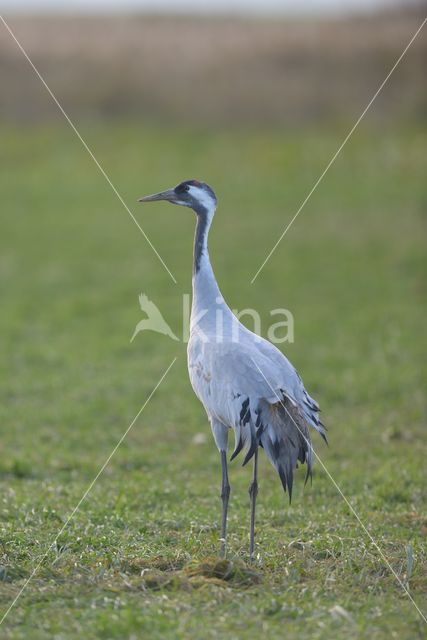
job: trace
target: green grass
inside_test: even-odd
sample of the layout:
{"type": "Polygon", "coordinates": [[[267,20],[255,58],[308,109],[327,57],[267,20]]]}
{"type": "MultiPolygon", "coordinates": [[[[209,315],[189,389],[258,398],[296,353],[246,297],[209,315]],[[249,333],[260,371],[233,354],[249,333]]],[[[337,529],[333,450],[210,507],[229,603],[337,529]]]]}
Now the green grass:
{"type": "Polygon", "coordinates": [[[424,638],[425,624],[319,464],[315,468],[312,487],[303,488],[304,469],[298,470],[291,507],[265,457],[261,461],[255,564],[248,563],[249,470],[232,463],[228,563],[218,563],[220,464],[205,416],[187,380],[185,345],[153,333],[141,333],[132,344],[128,342],[141,315],[137,297],[141,290],[157,303],[176,333],[181,331],[181,294],[190,290],[193,215],[187,210],[161,205],[137,208],[135,198],[190,177],[204,179],[215,187],[221,203],[211,234],[211,257],[226,300],[235,308],[255,307],[267,322],[270,308],[287,307],[295,316],[295,342],[285,349],[322,407],[330,438],[329,449],[316,439],[317,452],[420,607],[426,607],[425,422],[425,279],[426,131],[415,129],[358,131],[253,285],[249,281],[340,143],[342,130],[298,132],[201,132],[149,130],[136,125],[82,127],[82,134],[178,280],[175,286],[72,132],[60,121],[56,127],[1,131],[1,360],[1,540],[0,599],[5,611],[173,358],[178,360],[0,628],[3,638],[151,638],[402,638],[424,638]]]}

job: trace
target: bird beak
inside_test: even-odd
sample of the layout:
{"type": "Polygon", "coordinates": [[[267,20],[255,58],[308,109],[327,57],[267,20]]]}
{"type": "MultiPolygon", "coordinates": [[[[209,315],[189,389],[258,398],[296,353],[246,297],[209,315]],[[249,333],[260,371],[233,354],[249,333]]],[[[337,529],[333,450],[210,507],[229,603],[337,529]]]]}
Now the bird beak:
{"type": "Polygon", "coordinates": [[[159,201],[164,200],[173,203],[177,203],[178,199],[174,189],[170,189],[154,194],[143,197],[138,199],[138,202],[148,202],[159,201]]]}

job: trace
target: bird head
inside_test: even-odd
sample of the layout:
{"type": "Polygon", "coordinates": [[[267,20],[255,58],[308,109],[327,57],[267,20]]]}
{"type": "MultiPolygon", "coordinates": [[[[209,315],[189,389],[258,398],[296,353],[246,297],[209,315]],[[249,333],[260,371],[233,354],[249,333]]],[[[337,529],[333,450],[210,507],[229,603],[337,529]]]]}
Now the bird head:
{"type": "Polygon", "coordinates": [[[188,180],[179,184],[174,188],[170,189],[151,195],[140,198],[137,202],[149,202],[165,200],[173,204],[189,207],[193,209],[197,214],[201,214],[207,211],[209,212],[214,210],[217,204],[217,200],[214,192],[208,184],[193,180],[188,180]]]}

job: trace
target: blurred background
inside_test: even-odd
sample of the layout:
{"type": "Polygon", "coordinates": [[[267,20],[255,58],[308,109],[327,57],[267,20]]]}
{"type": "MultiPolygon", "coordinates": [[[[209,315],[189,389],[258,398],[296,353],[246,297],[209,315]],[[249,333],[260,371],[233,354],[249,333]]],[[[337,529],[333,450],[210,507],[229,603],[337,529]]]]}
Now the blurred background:
{"type": "MultiPolygon", "coordinates": [[[[179,358],[75,520],[54,565],[29,589],[15,611],[25,630],[9,637],[44,637],[67,624],[70,637],[122,637],[141,626],[140,592],[124,591],[119,573],[131,581],[129,558],[179,557],[179,563],[217,552],[218,457],[202,410],[187,380],[185,345],[146,331],[129,341],[142,314],[137,300],[141,291],[154,301],[177,336],[182,333],[182,294],[190,291],[194,220],[191,212],[166,206],[140,207],[137,198],[193,177],[210,183],[220,203],[210,237],[210,254],[222,292],[232,308],[255,308],[268,327],[270,309],[286,307],[295,317],[295,342],[283,349],[300,371],[310,393],[321,403],[332,447],[316,445],[329,470],[398,567],[405,566],[404,545],[411,539],[418,568],[426,529],[422,470],[425,462],[426,314],[426,259],[427,27],[422,30],[336,161],[254,283],[254,274],[423,20],[425,8],[421,3],[356,0],[195,2],[175,0],[73,0],[0,0],[0,9],[6,21],[174,275],[174,283],[40,81],[4,24],[0,22],[0,395],[3,564],[13,578],[0,582],[0,596],[6,605],[32,567],[35,553],[57,533],[59,516],[71,510],[173,358],[179,358]],[[121,593],[114,626],[90,598],[102,598],[107,577],[121,593]],[[31,607],[41,583],[45,594],[37,607],[31,607]],[[80,594],[83,583],[91,597],[80,594]]],[[[288,508],[274,472],[263,459],[258,541],[267,546],[271,573],[255,599],[248,593],[219,612],[209,601],[212,635],[220,624],[242,638],[238,625],[252,616],[252,628],[273,638],[284,637],[279,606],[295,606],[286,622],[301,637],[339,637],[329,610],[338,602],[349,608],[356,620],[375,619],[377,637],[422,637],[416,611],[396,596],[393,576],[388,583],[376,554],[359,547],[363,536],[327,477],[316,467],[313,488],[302,494],[304,469],[297,472],[292,508],[288,508]],[[308,541],[303,554],[286,547],[291,537],[308,541]],[[341,551],[336,555],[330,527],[346,537],[341,551]],[[354,569],[363,556],[365,569],[354,569]]],[[[232,466],[231,549],[246,549],[248,472],[232,466]]],[[[197,615],[185,621],[171,600],[147,599],[148,637],[175,637],[173,623],[196,625],[197,615]],[[163,621],[171,620],[171,636],[164,635],[163,621]]],[[[415,573],[410,592],[421,599],[421,573],[415,573]]]]}
{"type": "MultiPolygon", "coordinates": [[[[2,7],[15,9],[12,24],[17,36],[63,102],[76,118],[103,120],[133,118],[145,123],[150,121],[207,126],[277,126],[290,128],[349,120],[357,117],[406,43],[412,28],[422,16],[421,6],[413,3],[320,0],[308,3],[244,0],[235,3],[131,0],[121,4],[101,0],[83,3],[28,0],[15,0],[10,5],[3,0],[2,7]]],[[[4,31],[0,38],[1,72],[4,85],[0,115],[4,120],[28,122],[48,121],[57,118],[57,107],[45,95],[12,38],[4,31]]],[[[403,65],[387,92],[380,96],[371,117],[379,121],[422,119],[426,109],[425,68],[425,37],[419,37],[412,48],[410,64],[403,65]]]]}

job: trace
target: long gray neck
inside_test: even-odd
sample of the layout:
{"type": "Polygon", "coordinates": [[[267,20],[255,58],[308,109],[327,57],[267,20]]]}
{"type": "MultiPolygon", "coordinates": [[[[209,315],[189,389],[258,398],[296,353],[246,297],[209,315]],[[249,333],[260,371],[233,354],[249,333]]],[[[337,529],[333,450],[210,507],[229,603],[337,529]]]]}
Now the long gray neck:
{"type": "Polygon", "coordinates": [[[197,222],[194,243],[193,272],[193,311],[202,308],[210,308],[221,295],[212,268],[209,257],[208,248],[208,235],[214,213],[214,209],[208,209],[201,207],[196,211],[197,217],[197,222]]]}
{"type": "Polygon", "coordinates": [[[202,260],[209,263],[208,244],[208,235],[213,215],[213,211],[211,212],[204,208],[201,208],[196,211],[197,215],[197,222],[194,240],[193,257],[193,277],[200,271],[202,264],[202,260]]]}

